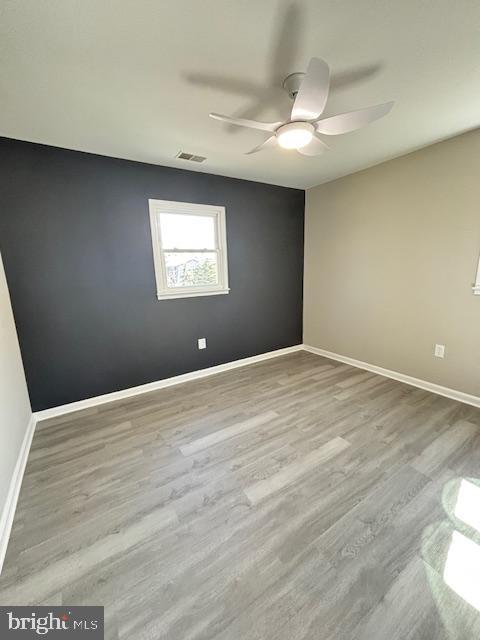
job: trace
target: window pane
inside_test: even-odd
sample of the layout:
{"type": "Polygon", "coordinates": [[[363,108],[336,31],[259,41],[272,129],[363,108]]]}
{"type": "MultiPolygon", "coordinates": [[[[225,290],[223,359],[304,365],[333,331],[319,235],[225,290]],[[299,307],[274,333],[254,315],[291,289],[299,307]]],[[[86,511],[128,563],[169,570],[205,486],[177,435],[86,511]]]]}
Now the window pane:
{"type": "Polygon", "coordinates": [[[167,286],[170,288],[214,285],[218,284],[218,276],[217,253],[186,253],[164,252],[167,276],[167,286]]]}
{"type": "Polygon", "coordinates": [[[160,226],[162,241],[162,245],[164,249],[215,249],[215,219],[211,216],[203,216],[183,214],[160,213],[160,226]]]}

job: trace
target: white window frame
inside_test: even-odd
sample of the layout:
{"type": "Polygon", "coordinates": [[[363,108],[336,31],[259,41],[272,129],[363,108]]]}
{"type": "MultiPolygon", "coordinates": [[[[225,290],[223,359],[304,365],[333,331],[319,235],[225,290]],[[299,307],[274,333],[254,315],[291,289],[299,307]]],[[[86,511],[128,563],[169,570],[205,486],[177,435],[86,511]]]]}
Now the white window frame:
{"type": "Polygon", "coordinates": [[[231,291],[228,286],[228,267],[225,216],[225,206],[205,205],[172,201],[149,199],[150,222],[157,293],[157,298],[161,300],[227,294],[231,291]],[[160,219],[162,213],[185,215],[209,216],[215,219],[215,249],[198,249],[194,248],[188,249],[164,248],[162,245],[160,219]],[[164,253],[173,251],[180,253],[209,253],[216,252],[218,269],[218,284],[192,287],[181,287],[173,288],[167,286],[167,274],[164,253]]]}
{"type": "Polygon", "coordinates": [[[480,295],[480,257],[477,270],[476,279],[475,283],[472,288],[474,295],[480,295]]]}

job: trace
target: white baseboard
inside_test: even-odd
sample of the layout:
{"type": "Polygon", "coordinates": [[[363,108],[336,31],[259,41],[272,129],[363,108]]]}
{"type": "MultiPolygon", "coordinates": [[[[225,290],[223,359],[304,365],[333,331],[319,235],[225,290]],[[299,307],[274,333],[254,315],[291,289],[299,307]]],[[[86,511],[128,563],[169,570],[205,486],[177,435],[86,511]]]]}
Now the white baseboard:
{"type": "Polygon", "coordinates": [[[303,349],[303,345],[299,344],[253,356],[202,369],[141,385],[71,403],[36,412],[34,415],[37,421],[44,420],[81,410],[142,394],[201,378],[259,362],[298,351],[303,349]]]}
{"type": "Polygon", "coordinates": [[[146,393],[234,369],[298,351],[303,350],[359,368],[441,395],[480,408],[480,397],[472,395],[423,380],[348,357],[304,344],[299,344],[289,347],[280,349],[206,368],[118,391],[55,407],[34,413],[34,418],[37,422],[81,410],[95,407],[100,405],[146,393]]]}
{"type": "Polygon", "coordinates": [[[11,480],[6,501],[0,516],[0,575],[2,570],[10,535],[18,499],[31,444],[35,430],[36,422],[35,416],[32,415],[28,424],[11,480]]]}
{"type": "Polygon", "coordinates": [[[480,397],[472,395],[420,379],[404,374],[345,356],[307,345],[303,345],[304,350],[334,360],[384,376],[419,388],[442,396],[468,404],[476,407],[480,407],[480,397]]]}

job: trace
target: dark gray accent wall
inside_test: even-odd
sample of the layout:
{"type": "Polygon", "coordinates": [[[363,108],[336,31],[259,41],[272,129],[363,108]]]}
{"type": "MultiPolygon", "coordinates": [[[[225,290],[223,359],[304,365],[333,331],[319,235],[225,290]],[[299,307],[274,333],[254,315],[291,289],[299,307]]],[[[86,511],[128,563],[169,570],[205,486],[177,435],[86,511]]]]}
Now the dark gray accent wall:
{"type": "Polygon", "coordinates": [[[33,409],[40,410],[300,343],[302,334],[304,191],[93,155],[0,138],[0,241],[33,409]],[[148,209],[148,198],[225,205],[231,294],[196,298],[158,301],[156,295],[148,209]],[[197,337],[207,337],[208,348],[202,352],[197,349],[197,337]]]}

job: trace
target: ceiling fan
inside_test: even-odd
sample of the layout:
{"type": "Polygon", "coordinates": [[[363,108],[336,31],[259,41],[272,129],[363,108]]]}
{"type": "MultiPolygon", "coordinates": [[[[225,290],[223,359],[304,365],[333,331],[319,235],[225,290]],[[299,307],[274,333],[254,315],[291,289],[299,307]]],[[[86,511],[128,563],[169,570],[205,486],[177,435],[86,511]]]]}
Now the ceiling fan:
{"type": "Polygon", "coordinates": [[[294,101],[290,118],[287,122],[262,122],[210,113],[210,117],[231,124],[270,132],[272,135],[259,145],[246,154],[252,154],[264,149],[279,145],[286,149],[295,149],[301,154],[307,156],[317,156],[330,148],[318,135],[338,135],[356,130],[386,115],[391,110],[394,101],[321,119],[328,97],[330,73],[328,64],[320,58],[311,58],[306,73],[293,73],[284,80],[283,87],[294,101]]]}

